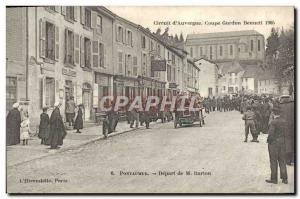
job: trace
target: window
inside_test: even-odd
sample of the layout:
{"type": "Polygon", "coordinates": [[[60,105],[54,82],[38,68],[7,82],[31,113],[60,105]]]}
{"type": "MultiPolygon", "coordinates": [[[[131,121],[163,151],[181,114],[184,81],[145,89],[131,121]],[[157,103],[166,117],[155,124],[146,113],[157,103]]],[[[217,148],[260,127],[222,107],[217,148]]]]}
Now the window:
{"type": "Polygon", "coordinates": [[[220,49],[220,56],[223,56],[223,46],[220,46],[219,51],[220,49]]]}
{"type": "Polygon", "coordinates": [[[250,48],[252,52],[253,50],[253,40],[251,40],[250,43],[250,48]]]}
{"type": "Polygon", "coordinates": [[[86,27],[91,28],[91,11],[89,9],[85,9],[85,23],[84,23],[86,27]]]}
{"type": "Polygon", "coordinates": [[[200,47],[200,58],[203,54],[203,47],[200,47]]]}
{"type": "Polygon", "coordinates": [[[85,63],[84,61],[84,66],[88,68],[91,68],[91,40],[87,38],[84,38],[84,57],[85,63]]]}
{"type": "Polygon", "coordinates": [[[176,80],[176,70],[173,66],[172,71],[172,81],[175,82],[176,80]]]}
{"type": "Polygon", "coordinates": [[[97,18],[96,25],[96,29],[97,33],[102,33],[102,17],[98,15],[97,18]]]}
{"type": "Polygon", "coordinates": [[[223,86],[223,90],[225,91],[226,90],[226,86],[223,86]]]}
{"type": "Polygon", "coordinates": [[[193,57],[193,47],[191,47],[190,50],[190,57],[193,57]]]}
{"type": "Polygon", "coordinates": [[[44,105],[48,107],[53,107],[55,102],[55,82],[54,78],[52,78],[46,77],[45,84],[46,84],[45,87],[46,91],[45,89],[45,103],[44,105]]]}
{"type": "Polygon", "coordinates": [[[212,46],[210,46],[210,59],[211,61],[213,57],[212,54],[212,46]]]}
{"type": "Polygon", "coordinates": [[[142,38],[142,48],[145,49],[146,47],[146,40],[145,36],[142,36],[141,40],[142,38]]]}
{"type": "Polygon", "coordinates": [[[136,70],[138,70],[137,65],[137,57],[135,57],[137,56],[133,57],[133,75],[136,76],[138,75],[138,71],[136,70]]]}
{"type": "Polygon", "coordinates": [[[118,64],[119,68],[118,66],[119,72],[121,75],[123,71],[123,53],[122,52],[118,52],[118,64]]]}
{"type": "Polygon", "coordinates": [[[125,66],[126,70],[126,74],[129,76],[133,75],[131,73],[132,62],[132,58],[130,54],[128,54],[126,60],[126,68],[125,66]]]}
{"type": "Polygon", "coordinates": [[[74,65],[74,33],[70,30],[66,29],[65,42],[65,63],[74,65]]]}
{"type": "Polygon", "coordinates": [[[104,44],[103,43],[99,43],[99,59],[100,67],[104,67],[104,53],[105,55],[104,48],[104,44]]]}
{"type": "Polygon", "coordinates": [[[117,41],[122,42],[123,42],[123,28],[120,26],[118,26],[117,40],[117,41]]]}
{"type": "Polygon", "coordinates": [[[176,55],[172,54],[172,64],[175,65],[175,56],[176,55]]]}
{"type": "Polygon", "coordinates": [[[168,51],[168,62],[170,59],[170,53],[168,51]]]}
{"type": "Polygon", "coordinates": [[[260,40],[258,40],[258,50],[259,52],[261,48],[260,45],[260,40]]]}
{"type": "Polygon", "coordinates": [[[235,76],[234,84],[237,84],[237,78],[235,76]]]}
{"type": "Polygon", "coordinates": [[[17,77],[6,77],[6,109],[8,112],[11,108],[13,104],[17,102],[17,77]]]}
{"type": "Polygon", "coordinates": [[[159,43],[157,46],[158,53],[160,56],[161,52],[161,49],[159,43]]]}
{"type": "Polygon", "coordinates": [[[241,52],[241,50],[242,49],[238,48],[238,52],[241,52]]]}
{"type": "Polygon", "coordinates": [[[154,49],[154,45],[152,40],[150,44],[151,51],[155,50],[154,49]]]}
{"type": "Polygon", "coordinates": [[[74,6],[66,6],[66,19],[68,20],[75,21],[74,8],[74,6]]]}
{"type": "Polygon", "coordinates": [[[167,67],[167,81],[169,81],[170,83],[171,79],[171,67],[169,64],[167,67]]]}
{"type": "Polygon", "coordinates": [[[127,43],[128,45],[133,46],[132,33],[132,32],[128,30],[127,33],[127,43]]]}
{"type": "Polygon", "coordinates": [[[210,96],[214,93],[212,93],[212,88],[208,88],[209,97],[210,96]]]}
{"type": "Polygon", "coordinates": [[[230,54],[232,57],[233,53],[233,47],[234,46],[230,45],[230,54]]]}
{"type": "Polygon", "coordinates": [[[145,76],[146,76],[147,72],[147,55],[144,53],[142,53],[142,75],[145,76]]]}
{"type": "Polygon", "coordinates": [[[45,53],[46,58],[53,60],[55,59],[55,28],[54,24],[47,22],[46,23],[46,55],[45,53]]]}

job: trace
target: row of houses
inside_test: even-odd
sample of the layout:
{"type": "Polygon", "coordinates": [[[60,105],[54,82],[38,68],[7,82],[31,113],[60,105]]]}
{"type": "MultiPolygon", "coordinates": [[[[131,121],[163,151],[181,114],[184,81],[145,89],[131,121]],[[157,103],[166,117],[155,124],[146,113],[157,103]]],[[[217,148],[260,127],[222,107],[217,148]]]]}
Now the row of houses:
{"type": "Polygon", "coordinates": [[[76,104],[84,104],[84,121],[95,121],[95,114],[99,111],[99,102],[102,96],[113,95],[124,95],[132,98],[137,95],[143,96],[152,95],[160,96],[165,95],[175,95],[179,92],[186,92],[190,94],[199,94],[199,74],[200,70],[188,56],[187,51],[183,48],[178,48],[169,44],[164,40],[162,35],[151,33],[150,30],[127,20],[113,13],[104,7],[98,6],[47,6],[43,7],[6,7],[6,22],[7,26],[6,37],[7,54],[6,79],[6,110],[9,110],[14,102],[21,102],[28,110],[33,125],[38,124],[42,107],[52,107],[56,101],[60,101],[62,105],[61,111],[64,112],[67,100],[73,95],[76,104]]]}

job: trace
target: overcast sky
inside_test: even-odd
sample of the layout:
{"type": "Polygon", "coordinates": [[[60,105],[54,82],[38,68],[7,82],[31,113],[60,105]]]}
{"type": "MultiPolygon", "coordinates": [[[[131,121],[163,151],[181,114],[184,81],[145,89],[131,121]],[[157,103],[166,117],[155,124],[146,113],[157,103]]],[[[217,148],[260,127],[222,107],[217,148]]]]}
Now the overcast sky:
{"type": "Polygon", "coordinates": [[[185,38],[187,34],[194,33],[221,32],[226,31],[249,30],[255,30],[263,34],[267,38],[273,26],[278,27],[288,28],[294,24],[294,7],[217,7],[199,7],[195,6],[189,7],[164,7],[140,6],[136,7],[134,6],[124,7],[108,6],[107,8],[120,16],[145,27],[149,27],[152,32],[155,31],[159,26],[163,32],[167,25],[154,25],[155,21],[163,22],[170,21],[172,24],[173,20],[187,22],[202,22],[202,25],[190,26],[192,25],[169,25],[169,33],[173,34],[177,33],[178,34],[183,33],[185,38]],[[205,21],[214,22],[233,21],[242,22],[242,25],[204,25],[205,21]],[[244,20],[253,22],[258,21],[262,21],[263,25],[243,25],[244,20]],[[266,25],[264,21],[274,21],[276,25],[266,25]]]}

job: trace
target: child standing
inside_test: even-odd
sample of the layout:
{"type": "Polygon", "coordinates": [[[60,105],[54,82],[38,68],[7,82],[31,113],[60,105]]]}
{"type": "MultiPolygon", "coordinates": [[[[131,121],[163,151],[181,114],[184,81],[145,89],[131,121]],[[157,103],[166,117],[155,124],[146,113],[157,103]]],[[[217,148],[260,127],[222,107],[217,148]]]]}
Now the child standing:
{"type": "Polygon", "coordinates": [[[20,139],[23,143],[24,146],[25,144],[28,145],[29,133],[29,120],[28,113],[25,113],[24,115],[24,119],[21,124],[21,130],[20,139]]]}

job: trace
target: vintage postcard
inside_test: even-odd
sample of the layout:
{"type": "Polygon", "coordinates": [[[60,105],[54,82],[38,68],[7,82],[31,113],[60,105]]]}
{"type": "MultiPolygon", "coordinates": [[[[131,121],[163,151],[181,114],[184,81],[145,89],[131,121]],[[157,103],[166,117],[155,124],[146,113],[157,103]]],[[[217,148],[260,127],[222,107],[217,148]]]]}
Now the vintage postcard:
{"type": "Polygon", "coordinates": [[[6,6],[6,190],[8,194],[77,193],[114,194],[118,193],[201,194],[295,194],[295,125],[294,121],[295,93],[295,29],[294,24],[295,8],[291,6],[216,7],[210,6],[57,6],[6,6]]]}

